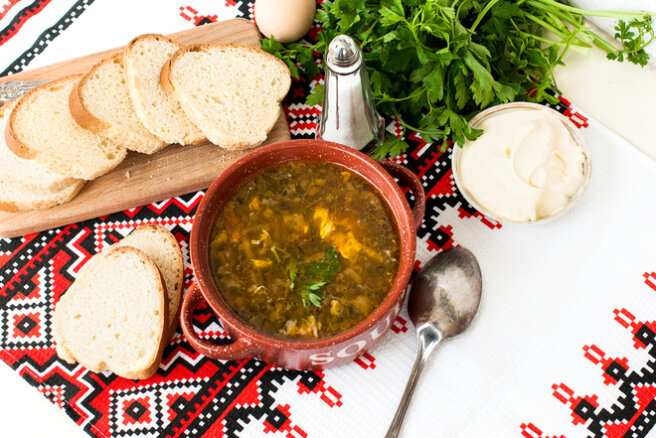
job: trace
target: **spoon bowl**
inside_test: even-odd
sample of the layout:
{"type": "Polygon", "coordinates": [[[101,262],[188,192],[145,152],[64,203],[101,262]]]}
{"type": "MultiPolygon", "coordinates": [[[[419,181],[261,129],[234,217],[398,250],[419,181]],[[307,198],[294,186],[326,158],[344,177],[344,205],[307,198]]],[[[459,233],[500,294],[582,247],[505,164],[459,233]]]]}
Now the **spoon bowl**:
{"type": "Polygon", "coordinates": [[[445,339],[456,336],[464,331],[471,323],[478,309],[482,291],[482,279],[479,265],[474,255],[468,250],[462,247],[457,247],[442,252],[430,260],[415,279],[408,300],[408,312],[417,332],[418,344],[416,359],[398,408],[386,435],[387,438],[397,437],[401,429],[402,423],[421,372],[428,358],[436,346],[445,339]]]}
{"type": "Polygon", "coordinates": [[[425,323],[434,323],[446,338],[458,335],[468,327],[477,311],[480,302],[482,289],[482,280],[479,266],[475,257],[468,249],[458,247],[443,252],[430,260],[415,279],[410,294],[408,302],[408,312],[413,324],[417,327],[425,323]]]}

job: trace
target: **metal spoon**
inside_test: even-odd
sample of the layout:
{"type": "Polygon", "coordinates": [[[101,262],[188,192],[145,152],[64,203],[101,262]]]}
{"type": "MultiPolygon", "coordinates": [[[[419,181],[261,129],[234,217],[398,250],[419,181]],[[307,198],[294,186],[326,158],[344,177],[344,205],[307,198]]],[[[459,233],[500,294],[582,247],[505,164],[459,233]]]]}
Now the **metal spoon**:
{"type": "Polygon", "coordinates": [[[33,81],[29,82],[25,81],[7,81],[0,84],[0,105],[17,99],[34,87],[41,84],[47,81],[33,81]]]}
{"type": "Polygon", "coordinates": [[[386,435],[386,438],[397,437],[420,374],[428,358],[436,346],[443,340],[460,334],[469,326],[478,309],[481,297],[482,283],[480,268],[474,255],[466,248],[459,247],[441,252],[430,260],[415,279],[409,295],[408,310],[410,318],[416,328],[418,340],[418,349],[414,365],[398,408],[386,435]]]}

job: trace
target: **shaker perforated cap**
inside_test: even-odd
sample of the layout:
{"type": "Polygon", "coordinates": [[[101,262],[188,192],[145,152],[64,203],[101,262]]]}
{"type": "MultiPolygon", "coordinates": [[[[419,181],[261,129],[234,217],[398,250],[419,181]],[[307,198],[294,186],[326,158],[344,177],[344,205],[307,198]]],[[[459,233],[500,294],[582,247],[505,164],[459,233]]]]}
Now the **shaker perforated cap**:
{"type": "Polygon", "coordinates": [[[340,73],[347,73],[355,70],[360,67],[362,57],[361,50],[357,43],[350,37],[346,35],[339,35],[330,42],[325,58],[327,66],[330,69],[340,73]]]}

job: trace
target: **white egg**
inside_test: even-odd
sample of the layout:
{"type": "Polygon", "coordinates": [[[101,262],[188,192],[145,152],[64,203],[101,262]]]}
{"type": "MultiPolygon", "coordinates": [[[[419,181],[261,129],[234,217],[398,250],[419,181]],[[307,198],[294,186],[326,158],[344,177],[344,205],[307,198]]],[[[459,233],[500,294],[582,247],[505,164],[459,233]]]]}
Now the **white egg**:
{"type": "Polygon", "coordinates": [[[277,41],[284,42],[293,42],[303,37],[311,28],[316,11],[316,4],[315,0],[256,0],[254,7],[255,20],[262,34],[266,37],[274,36],[277,41]]]}

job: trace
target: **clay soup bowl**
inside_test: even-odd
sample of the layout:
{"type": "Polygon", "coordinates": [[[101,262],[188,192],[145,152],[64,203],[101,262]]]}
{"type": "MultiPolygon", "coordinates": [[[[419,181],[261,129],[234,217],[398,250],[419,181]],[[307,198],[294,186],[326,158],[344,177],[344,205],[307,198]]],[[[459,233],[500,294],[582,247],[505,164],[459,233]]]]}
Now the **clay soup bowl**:
{"type": "Polygon", "coordinates": [[[425,207],[425,195],[421,183],[411,171],[396,163],[375,161],[356,150],[330,142],[315,140],[295,140],[276,143],[258,149],[239,159],[219,176],[209,188],[196,213],[190,239],[190,253],[196,281],[183,300],[181,318],[183,330],[191,345],[202,354],[215,359],[234,360],[253,356],[275,365],[293,369],[319,369],[349,362],[375,345],[389,328],[401,308],[415,259],[416,231],[421,224],[425,207]],[[391,287],[383,302],[362,322],[348,330],[326,338],[302,340],[278,337],[260,331],[242,320],[227,304],[214,280],[210,269],[209,254],[210,236],[215,219],[236,189],[247,180],[266,169],[294,160],[328,162],[345,168],[363,177],[378,191],[391,211],[400,239],[400,261],[398,271],[391,287]],[[194,330],[192,323],[194,311],[204,299],[220,319],[232,342],[227,345],[216,345],[200,338],[194,330]],[[397,178],[410,188],[415,198],[414,207],[410,208],[403,193],[392,177],[397,178]]]}

